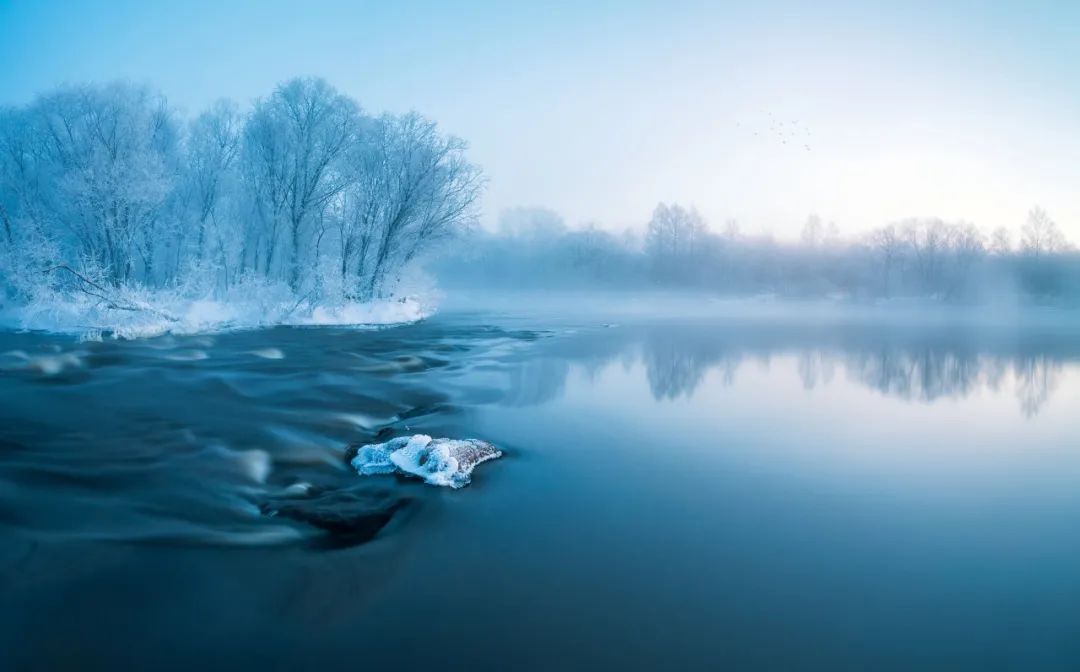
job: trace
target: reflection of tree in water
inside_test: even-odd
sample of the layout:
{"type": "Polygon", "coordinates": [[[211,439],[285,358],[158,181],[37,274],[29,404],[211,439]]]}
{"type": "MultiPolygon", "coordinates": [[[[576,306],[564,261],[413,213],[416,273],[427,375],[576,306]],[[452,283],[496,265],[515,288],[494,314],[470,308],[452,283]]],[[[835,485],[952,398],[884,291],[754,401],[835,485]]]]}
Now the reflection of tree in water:
{"type": "Polygon", "coordinates": [[[1010,367],[1014,375],[1017,396],[1024,416],[1031,417],[1037,414],[1048,400],[1057,383],[1063,363],[1046,355],[1018,357],[1014,358],[985,356],[966,351],[952,351],[927,347],[918,350],[886,349],[875,352],[855,352],[846,357],[845,366],[850,377],[887,395],[903,399],[931,402],[940,398],[963,398],[980,389],[998,390],[1010,367]]]}
{"type": "Polygon", "coordinates": [[[1018,359],[1014,363],[1014,373],[1016,381],[1016,394],[1021,406],[1022,411],[1026,417],[1032,417],[1037,414],[1049,399],[1052,393],[1059,383],[1062,366],[1061,362],[1050,359],[1046,354],[1018,359]]]}
{"type": "MultiPolygon", "coordinates": [[[[832,381],[838,360],[842,363],[849,378],[891,397],[928,402],[966,397],[982,389],[999,390],[1011,372],[1021,410],[1027,418],[1036,415],[1050,398],[1059,381],[1064,360],[1050,355],[989,355],[956,345],[937,343],[920,345],[895,344],[877,349],[843,348],[806,348],[798,351],[797,371],[804,388],[809,390],[832,381]]],[[[653,396],[660,400],[692,396],[710,371],[719,369],[723,384],[730,385],[742,360],[749,355],[767,358],[772,349],[785,349],[772,344],[756,344],[754,348],[739,347],[738,342],[690,336],[679,332],[658,329],[650,332],[643,341],[642,357],[653,396]]]]}
{"type": "Polygon", "coordinates": [[[659,400],[693,396],[710,372],[718,373],[722,385],[731,385],[742,361],[748,356],[767,362],[772,353],[795,353],[797,374],[806,390],[832,382],[837,364],[843,365],[847,378],[894,398],[924,402],[963,398],[983,389],[998,391],[1011,383],[1025,417],[1037,415],[1057,388],[1065,361],[1073,358],[1070,351],[1059,346],[1038,354],[1012,349],[992,353],[959,340],[912,341],[878,333],[866,334],[859,338],[845,338],[843,334],[815,334],[815,347],[805,347],[806,335],[784,331],[718,330],[655,326],[647,329],[597,333],[565,343],[563,349],[520,362],[511,372],[510,388],[504,400],[511,405],[543,404],[563,395],[571,368],[579,369],[588,380],[598,377],[611,363],[620,363],[626,371],[641,359],[652,396],[659,400]]]}
{"type": "Polygon", "coordinates": [[[526,406],[543,404],[561,397],[564,393],[570,368],[570,360],[555,358],[540,358],[521,362],[519,366],[510,369],[509,389],[503,402],[511,406],[526,406]]]}
{"type": "Polygon", "coordinates": [[[909,400],[933,401],[941,397],[952,398],[966,396],[982,385],[983,366],[977,355],[965,352],[955,352],[931,348],[924,348],[919,350],[886,349],[875,352],[854,352],[846,358],[846,369],[851,377],[887,395],[909,400]]]}
{"type": "Polygon", "coordinates": [[[594,382],[613,361],[621,361],[624,369],[629,369],[636,360],[636,349],[631,347],[632,343],[620,340],[607,341],[579,342],[585,348],[522,359],[508,370],[509,380],[503,398],[503,403],[510,406],[527,406],[544,404],[562,397],[565,393],[567,384],[572,368],[576,368],[587,380],[594,382]]]}
{"type": "Polygon", "coordinates": [[[709,369],[720,367],[723,385],[729,385],[733,382],[736,371],[743,358],[742,354],[727,350],[722,343],[709,339],[687,337],[674,331],[653,330],[643,342],[642,357],[651,391],[655,399],[675,399],[681,396],[691,397],[709,369]]]}
{"type": "Polygon", "coordinates": [[[831,382],[835,373],[834,358],[831,354],[817,350],[807,349],[800,353],[798,363],[798,371],[805,390],[813,390],[820,382],[826,384],[831,382]]]}

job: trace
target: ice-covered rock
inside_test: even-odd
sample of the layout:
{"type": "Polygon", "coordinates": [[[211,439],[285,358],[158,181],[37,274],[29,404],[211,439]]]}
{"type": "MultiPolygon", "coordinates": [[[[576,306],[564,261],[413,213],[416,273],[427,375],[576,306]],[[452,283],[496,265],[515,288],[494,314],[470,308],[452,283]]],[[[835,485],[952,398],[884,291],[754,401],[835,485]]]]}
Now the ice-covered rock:
{"type": "Polygon", "coordinates": [[[429,435],[418,434],[410,437],[398,437],[382,443],[362,445],[349,462],[361,475],[387,474],[398,472],[420,477],[430,484],[455,488],[462,488],[470,482],[472,472],[476,465],[502,456],[502,452],[490,443],[475,439],[454,439],[444,438],[432,439],[429,435]]]}

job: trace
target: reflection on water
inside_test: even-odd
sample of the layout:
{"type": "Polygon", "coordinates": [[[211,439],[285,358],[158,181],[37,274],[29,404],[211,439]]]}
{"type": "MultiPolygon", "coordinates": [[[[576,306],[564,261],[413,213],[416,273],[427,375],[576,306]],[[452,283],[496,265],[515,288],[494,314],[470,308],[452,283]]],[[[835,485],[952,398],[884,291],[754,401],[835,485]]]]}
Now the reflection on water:
{"type": "Polygon", "coordinates": [[[971,353],[945,352],[925,349],[920,351],[902,351],[855,354],[844,358],[844,365],[850,376],[885,394],[903,399],[931,402],[940,398],[962,398],[983,389],[998,391],[1004,386],[1013,389],[1021,410],[1026,417],[1035,416],[1049,399],[1059,380],[1064,361],[1043,355],[985,356],[971,353]]]}
{"type": "Polygon", "coordinates": [[[1044,355],[1035,355],[1014,362],[1014,374],[1016,381],[1016,394],[1025,415],[1029,417],[1035,415],[1044,404],[1050,399],[1050,395],[1058,385],[1063,364],[1059,361],[1051,361],[1044,355]]]}
{"type": "Polygon", "coordinates": [[[554,355],[525,361],[511,371],[506,402],[513,405],[541,404],[557,398],[564,392],[572,363],[591,377],[614,362],[625,368],[641,364],[653,398],[659,401],[692,397],[707,376],[715,376],[720,385],[734,385],[740,370],[750,363],[767,368],[773,356],[794,354],[802,387],[808,391],[832,384],[839,375],[889,397],[911,402],[931,403],[943,399],[960,399],[982,391],[1011,391],[1024,417],[1035,417],[1057,390],[1065,364],[1080,360],[1080,349],[1072,339],[1028,341],[1013,338],[989,348],[953,338],[899,337],[885,333],[850,334],[822,332],[797,335],[720,326],[691,328],[656,326],[588,334],[553,349],[554,355]]]}

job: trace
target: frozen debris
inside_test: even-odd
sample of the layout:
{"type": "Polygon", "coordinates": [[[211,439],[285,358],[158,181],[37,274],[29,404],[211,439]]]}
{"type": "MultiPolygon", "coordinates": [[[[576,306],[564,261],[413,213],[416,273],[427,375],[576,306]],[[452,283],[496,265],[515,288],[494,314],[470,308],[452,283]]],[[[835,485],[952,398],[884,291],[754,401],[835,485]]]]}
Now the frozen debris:
{"type": "Polygon", "coordinates": [[[502,452],[490,443],[475,439],[452,439],[444,438],[432,439],[429,435],[418,434],[410,437],[398,437],[382,443],[362,445],[349,462],[361,475],[388,474],[398,472],[419,477],[433,485],[461,488],[469,484],[472,472],[476,465],[502,456],[502,452]]]}

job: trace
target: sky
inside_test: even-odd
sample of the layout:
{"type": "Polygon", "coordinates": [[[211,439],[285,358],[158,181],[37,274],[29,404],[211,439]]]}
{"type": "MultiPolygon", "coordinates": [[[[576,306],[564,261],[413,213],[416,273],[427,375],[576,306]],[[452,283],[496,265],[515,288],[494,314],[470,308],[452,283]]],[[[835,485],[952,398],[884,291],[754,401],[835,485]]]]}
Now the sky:
{"type": "Polygon", "coordinates": [[[0,104],[20,104],[61,83],[126,79],[154,85],[188,116],[222,96],[248,103],[294,75],[320,75],[372,112],[418,110],[470,143],[470,156],[489,176],[483,220],[490,225],[507,206],[546,206],[561,212],[570,224],[592,222],[614,231],[644,225],[658,200],[696,206],[716,228],[732,217],[746,230],[794,239],[811,212],[853,234],[905,217],[932,216],[1018,230],[1033,205],[1043,206],[1075,243],[1080,240],[1080,3],[1075,0],[1015,2],[710,2],[624,0],[620,2],[304,2],[223,0],[171,2],[0,0],[0,104]]]}

